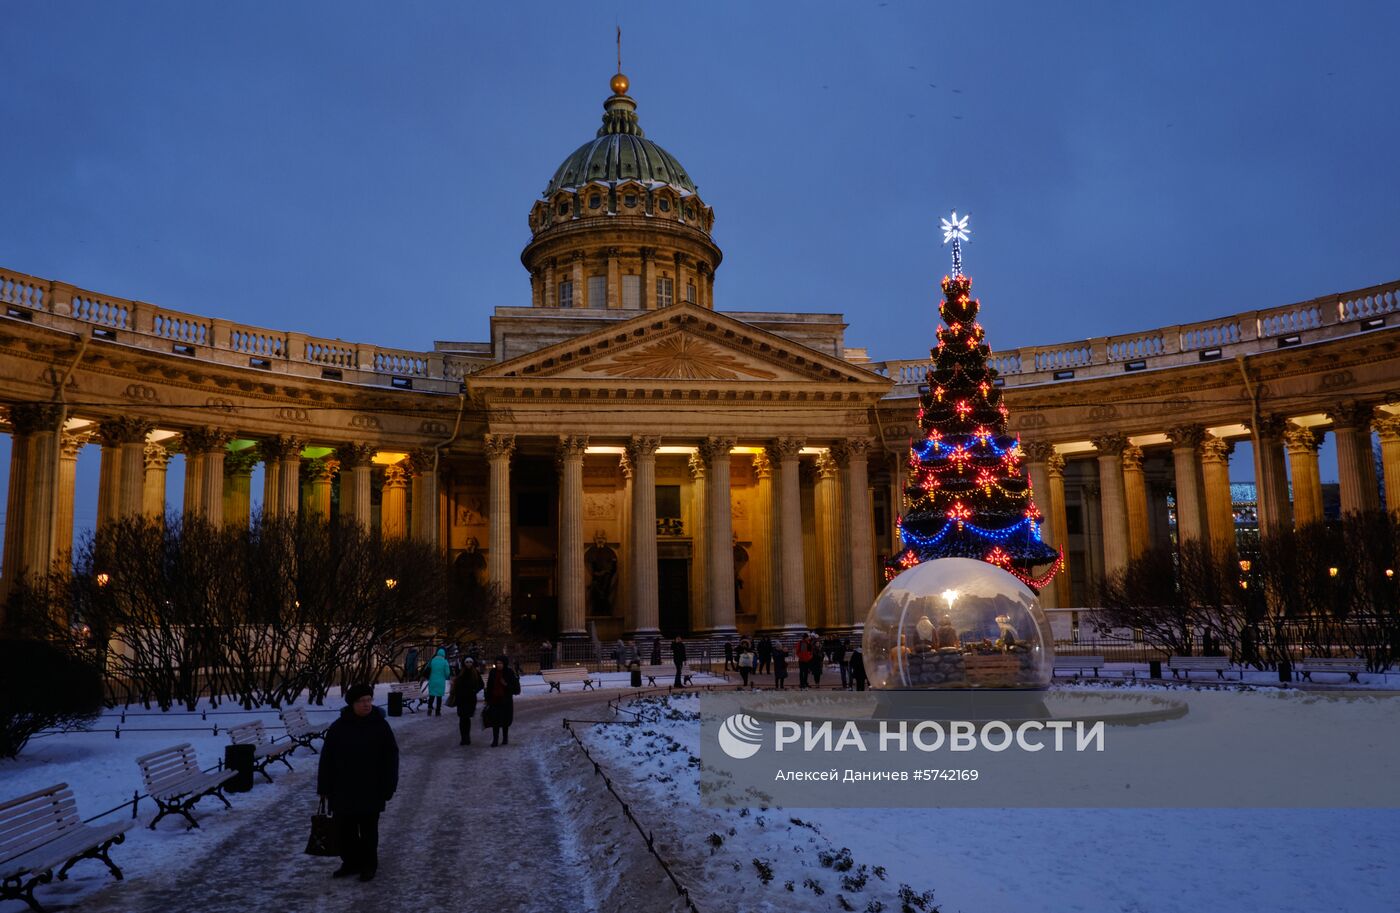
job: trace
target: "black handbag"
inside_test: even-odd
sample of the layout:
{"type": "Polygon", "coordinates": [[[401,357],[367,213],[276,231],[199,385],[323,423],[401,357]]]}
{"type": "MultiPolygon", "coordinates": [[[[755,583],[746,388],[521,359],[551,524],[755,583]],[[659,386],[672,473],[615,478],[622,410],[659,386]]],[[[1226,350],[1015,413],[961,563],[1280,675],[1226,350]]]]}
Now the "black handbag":
{"type": "Polygon", "coordinates": [[[311,818],[311,832],[305,851],[306,855],[325,857],[340,857],[339,841],[332,818],[328,813],[326,800],[322,797],[318,810],[311,818]]]}

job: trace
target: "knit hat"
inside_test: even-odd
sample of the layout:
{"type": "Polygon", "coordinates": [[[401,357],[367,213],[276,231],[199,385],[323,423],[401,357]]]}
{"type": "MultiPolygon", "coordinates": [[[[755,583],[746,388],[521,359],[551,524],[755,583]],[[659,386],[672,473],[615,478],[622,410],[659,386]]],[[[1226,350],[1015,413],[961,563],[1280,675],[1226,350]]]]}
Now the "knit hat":
{"type": "Polygon", "coordinates": [[[372,686],[365,684],[356,684],[348,688],[345,693],[345,699],[347,704],[352,704],[361,698],[367,696],[373,696],[374,692],[372,686]]]}

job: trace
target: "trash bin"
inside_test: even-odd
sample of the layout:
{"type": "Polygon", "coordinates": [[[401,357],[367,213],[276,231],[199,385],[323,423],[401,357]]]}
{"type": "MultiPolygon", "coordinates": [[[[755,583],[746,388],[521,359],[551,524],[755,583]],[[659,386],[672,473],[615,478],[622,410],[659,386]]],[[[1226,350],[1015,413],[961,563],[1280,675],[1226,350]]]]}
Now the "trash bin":
{"type": "Polygon", "coordinates": [[[225,791],[238,793],[251,791],[253,786],[255,745],[251,744],[233,744],[225,747],[224,765],[226,770],[236,771],[237,775],[224,784],[225,791]]]}
{"type": "Polygon", "coordinates": [[[387,711],[387,715],[391,717],[401,717],[403,714],[403,694],[398,691],[392,691],[388,694],[387,711]]]}
{"type": "Polygon", "coordinates": [[[1278,680],[1281,682],[1292,682],[1293,676],[1291,661],[1287,658],[1279,660],[1277,669],[1278,673],[1278,680]]]}
{"type": "Polygon", "coordinates": [[[640,688],[642,684],[642,677],[641,666],[639,662],[635,660],[629,663],[630,681],[631,687],[636,688],[640,688]]]}
{"type": "Polygon", "coordinates": [[[1149,662],[1149,677],[1153,679],[1162,679],[1162,664],[1160,660],[1153,660],[1149,662]]]}

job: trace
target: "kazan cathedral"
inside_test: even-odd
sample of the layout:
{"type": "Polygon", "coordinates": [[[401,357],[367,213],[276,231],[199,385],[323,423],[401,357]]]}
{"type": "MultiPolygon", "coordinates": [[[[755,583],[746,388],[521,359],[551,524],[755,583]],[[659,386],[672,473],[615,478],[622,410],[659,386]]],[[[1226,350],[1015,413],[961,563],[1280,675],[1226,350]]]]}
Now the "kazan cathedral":
{"type": "MultiPolygon", "coordinates": [[[[852,629],[862,622],[899,542],[898,519],[928,352],[880,362],[846,339],[842,314],[725,311],[713,207],[679,159],[645,134],[626,76],[614,76],[597,133],[564,158],[540,197],[530,202],[519,306],[496,307],[484,341],[441,341],[420,352],[318,337],[302,327],[264,328],[79,287],[0,266],[0,420],[11,441],[0,588],[48,568],[72,550],[77,460],[100,462],[97,521],[180,509],[220,523],[247,523],[256,501],[265,512],[351,519],[380,534],[432,542],[460,568],[510,595],[516,634],[552,637],[686,635],[852,629]],[[166,503],[169,472],[183,473],[183,504],[166,503]]],[[[1391,414],[1400,375],[1400,282],[1132,333],[993,351],[991,358],[1043,519],[1043,539],[1066,554],[1066,568],[1040,596],[1052,615],[1084,605],[1089,582],[1157,542],[1196,537],[1232,544],[1239,526],[1300,524],[1324,516],[1318,444],[1334,435],[1342,512],[1380,505],[1400,505],[1400,417],[1391,414]],[[1251,441],[1256,495],[1242,505],[1229,486],[1234,441],[1251,441]],[[1384,472],[1371,457],[1378,434],[1384,472]]]]}

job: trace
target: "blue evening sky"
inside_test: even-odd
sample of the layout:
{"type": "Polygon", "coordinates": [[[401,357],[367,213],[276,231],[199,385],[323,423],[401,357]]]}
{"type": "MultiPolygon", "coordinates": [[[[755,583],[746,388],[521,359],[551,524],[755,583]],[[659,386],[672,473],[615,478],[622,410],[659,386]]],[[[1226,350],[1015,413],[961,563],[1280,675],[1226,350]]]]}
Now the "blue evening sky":
{"type": "MultiPolygon", "coordinates": [[[[492,307],[529,304],[528,279],[517,258],[528,237],[526,213],[562,158],[594,134],[614,66],[613,25],[624,26],[623,60],[646,134],[679,157],[717,212],[716,239],[726,254],[715,284],[720,309],[844,312],[849,341],[882,358],[925,356],[933,340],[937,279],[948,267],[936,220],[952,207],[973,216],[965,258],[994,348],[1068,340],[1207,318],[1387,281],[1400,275],[1400,123],[1394,48],[1400,5],[1376,3],[855,3],[121,3],[5,1],[0,31],[3,204],[0,265],[96,290],[254,324],[395,346],[427,349],[435,339],[485,339],[492,307]]],[[[1252,477],[1246,450],[1234,460],[1237,478],[1252,477]]]]}

